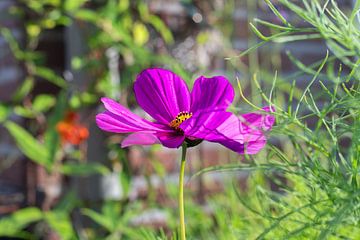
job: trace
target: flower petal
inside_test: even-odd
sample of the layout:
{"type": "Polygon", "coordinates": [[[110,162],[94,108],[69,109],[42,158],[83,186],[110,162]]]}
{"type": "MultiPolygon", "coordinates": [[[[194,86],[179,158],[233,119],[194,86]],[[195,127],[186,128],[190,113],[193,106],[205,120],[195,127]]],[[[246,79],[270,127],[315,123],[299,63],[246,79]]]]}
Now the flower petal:
{"type": "Polygon", "coordinates": [[[205,139],[213,142],[217,142],[234,151],[240,154],[255,154],[261,150],[264,146],[266,142],[266,138],[262,130],[253,125],[249,125],[248,122],[240,119],[235,115],[231,115],[228,119],[221,124],[212,135],[207,136],[205,139]]]}
{"type": "Polygon", "coordinates": [[[180,147],[185,139],[185,137],[184,135],[180,135],[175,132],[173,133],[161,133],[157,134],[157,136],[163,146],[170,148],[176,148],[180,147]]]}
{"type": "Polygon", "coordinates": [[[121,146],[122,148],[134,145],[151,145],[160,143],[160,142],[156,136],[154,134],[141,132],[137,132],[132,134],[131,134],[124,139],[121,144],[121,146]]]}
{"type": "Polygon", "coordinates": [[[191,137],[205,139],[206,136],[211,135],[215,132],[217,128],[232,115],[232,113],[223,111],[201,111],[195,113],[192,117],[182,123],[179,127],[183,130],[186,137],[191,137]]]}
{"type": "MultiPolygon", "coordinates": [[[[253,113],[248,113],[240,115],[240,118],[247,123],[252,126],[257,128],[258,129],[262,129],[263,131],[267,131],[271,130],[272,127],[275,122],[275,118],[273,115],[265,114],[260,112],[257,112],[253,113]]],[[[270,106],[266,106],[261,109],[265,112],[275,112],[275,108],[270,106]]]]}
{"type": "Polygon", "coordinates": [[[187,85],[181,78],[171,71],[156,68],[158,69],[147,69],[140,73],[137,78],[134,85],[134,90],[136,99],[139,105],[155,119],[161,123],[166,124],[170,123],[181,111],[189,111],[190,107],[190,94],[187,85]]]}
{"type": "Polygon", "coordinates": [[[165,129],[158,124],[153,123],[144,119],[143,119],[115,101],[111,99],[107,98],[101,98],[107,111],[101,113],[96,116],[96,123],[102,130],[110,132],[123,133],[136,132],[140,131],[151,132],[169,132],[170,130],[165,129]]]}
{"type": "Polygon", "coordinates": [[[221,110],[225,111],[227,107],[231,104],[234,98],[234,90],[231,84],[225,77],[221,76],[216,76],[211,78],[207,78],[201,75],[195,82],[191,94],[191,112],[195,113],[202,110],[221,110]]]}
{"type": "MultiPolygon", "coordinates": [[[[250,113],[242,115],[238,117],[232,113],[219,111],[217,112],[200,112],[199,114],[195,114],[189,119],[182,123],[180,127],[184,132],[186,137],[197,138],[219,143],[238,153],[254,154],[262,149],[266,142],[266,138],[263,132],[271,129],[272,125],[274,124],[275,118],[271,115],[264,115],[260,113],[250,113]]],[[[270,111],[269,107],[262,109],[266,111],[270,111]]]]}

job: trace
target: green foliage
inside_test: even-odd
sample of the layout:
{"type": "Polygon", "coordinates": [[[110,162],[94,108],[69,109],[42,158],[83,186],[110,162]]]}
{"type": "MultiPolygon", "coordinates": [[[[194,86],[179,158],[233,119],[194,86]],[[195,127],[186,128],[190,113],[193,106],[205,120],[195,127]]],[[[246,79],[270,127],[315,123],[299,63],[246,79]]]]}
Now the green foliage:
{"type": "MultiPolygon", "coordinates": [[[[58,1],[48,0],[42,1],[24,0],[22,6],[12,8],[12,12],[20,17],[29,14],[33,17],[25,22],[26,31],[28,37],[25,46],[17,41],[9,29],[2,27],[0,32],[9,45],[15,58],[24,64],[27,71],[27,77],[14,95],[11,103],[7,105],[1,105],[1,121],[6,120],[10,109],[19,116],[30,119],[38,125],[37,129],[30,128],[29,132],[14,123],[7,123],[7,127],[16,141],[19,147],[27,157],[51,170],[58,162],[60,147],[58,134],[55,129],[58,122],[62,119],[67,108],[80,109],[86,106],[93,106],[102,95],[110,95],[120,91],[120,85],[115,87],[109,78],[106,54],[102,60],[96,59],[89,61],[88,55],[112,47],[128,60],[126,65],[134,65],[136,68],[128,68],[120,73],[128,76],[124,79],[133,79],[135,74],[141,69],[160,59],[156,56],[152,56],[146,44],[150,40],[149,29],[152,25],[167,42],[172,42],[172,37],[170,32],[159,18],[148,11],[147,5],[137,2],[109,0],[94,9],[88,8],[86,4],[90,2],[85,0],[75,1],[58,1]],[[86,39],[89,48],[89,52],[72,60],[77,70],[84,69],[91,70],[93,62],[97,65],[96,69],[101,70],[101,74],[97,76],[85,91],[79,91],[72,86],[61,76],[53,70],[43,65],[46,60],[44,55],[36,50],[40,38],[44,32],[63,25],[68,26],[75,21],[85,21],[89,27],[93,27],[93,34],[86,39]],[[33,97],[30,104],[31,92],[35,83],[39,79],[45,80],[62,89],[59,99],[55,95],[43,94],[33,97]],[[45,130],[44,145],[33,136],[38,135],[45,130]],[[133,10],[138,11],[138,15],[130,14],[133,10]],[[63,101],[70,96],[69,104],[63,101]],[[46,119],[48,112],[51,112],[48,119],[46,119]],[[24,145],[22,138],[26,140],[24,145]],[[106,86],[105,88],[97,86],[106,86]]],[[[98,166],[92,166],[82,172],[81,167],[71,170],[65,166],[61,171],[77,174],[83,174],[97,170],[104,173],[104,169],[98,166]]]]}
{"type": "MultiPolygon", "coordinates": [[[[216,171],[251,171],[251,180],[255,184],[249,186],[250,191],[243,194],[237,193],[238,199],[246,210],[243,216],[256,217],[258,227],[236,227],[243,232],[243,239],[355,239],[359,236],[358,173],[358,120],[360,115],[359,100],[360,87],[357,77],[359,64],[351,58],[360,55],[353,50],[358,48],[356,39],[359,30],[354,21],[355,8],[349,18],[339,9],[334,1],[328,1],[322,6],[319,1],[303,1],[303,6],[285,0],[280,2],[313,27],[299,28],[286,20],[270,1],[266,1],[270,8],[285,26],[282,26],[260,20],[255,21],[274,30],[273,35],[266,37],[252,24],[252,30],[263,41],[241,54],[242,56],[271,41],[278,43],[316,38],[324,39],[330,51],[323,60],[307,66],[288,53],[290,58],[299,71],[288,78],[294,83],[290,89],[290,96],[285,103],[280,94],[289,94],[288,91],[282,93],[279,87],[283,80],[278,81],[276,74],[270,90],[266,95],[255,75],[253,80],[258,92],[260,92],[263,100],[275,107],[277,123],[270,135],[280,137],[282,143],[268,147],[266,158],[256,157],[251,163],[212,167],[202,170],[196,175],[216,171]],[[312,78],[299,96],[294,97],[296,79],[304,76],[312,78]],[[278,185],[279,190],[273,191],[263,181],[257,182],[259,175],[271,179],[278,185]],[[341,64],[336,70],[334,66],[337,59],[350,68],[349,74],[343,71],[341,64]],[[285,182],[273,177],[274,174],[284,176],[285,182]],[[350,146],[344,146],[347,140],[351,141],[350,146]]],[[[247,99],[243,99],[255,109],[260,109],[247,99]]],[[[240,96],[245,98],[240,84],[240,96]]]]}
{"type": "Polygon", "coordinates": [[[34,84],[34,78],[30,76],[27,76],[24,81],[14,94],[13,99],[16,102],[18,102],[25,98],[33,88],[34,84]]]}
{"type": "Polygon", "coordinates": [[[8,115],[9,110],[5,105],[1,104],[0,104],[0,123],[4,122],[6,119],[8,115]]]}
{"type": "MultiPolygon", "coordinates": [[[[97,107],[99,98],[105,95],[110,96],[117,96],[129,86],[139,71],[156,63],[164,63],[177,66],[177,69],[182,70],[176,62],[168,56],[155,56],[149,46],[149,41],[155,38],[166,43],[173,43],[173,37],[171,32],[160,18],[149,11],[148,6],[140,1],[114,0],[107,0],[98,5],[98,1],[82,0],[77,1],[69,0],[62,1],[58,0],[20,0],[19,4],[11,8],[10,12],[20,19],[23,18],[26,36],[21,43],[10,30],[5,27],[0,27],[0,34],[5,39],[15,58],[24,68],[26,77],[15,93],[10,101],[0,104],[0,123],[4,125],[19,149],[27,158],[35,163],[44,167],[50,176],[60,174],[69,177],[84,177],[95,174],[107,175],[114,171],[110,163],[108,168],[99,163],[87,163],[86,143],[79,146],[70,146],[61,141],[57,126],[64,118],[69,111],[75,111],[84,112],[97,107]],[[55,29],[72,25],[77,25],[81,30],[85,30],[83,35],[84,43],[87,47],[82,55],[74,57],[71,61],[73,70],[87,72],[91,79],[86,79],[86,87],[78,88],[76,83],[79,79],[69,79],[47,66],[47,56],[40,51],[39,44],[45,35],[55,29]],[[117,54],[120,61],[124,60],[120,72],[121,82],[112,81],[113,74],[109,68],[109,56],[105,54],[109,48],[117,54]],[[34,86],[42,85],[43,80],[53,86],[54,92],[37,94],[34,90],[34,86]],[[23,118],[26,122],[27,129],[15,122],[14,118],[23,118]]],[[[45,237],[44,224],[58,235],[62,239],[79,239],[73,227],[74,223],[71,215],[76,207],[82,207],[84,203],[72,194],[65,194],[53,211],[44,212],[38,209],[42,216],[34,215],[34,219],[23,224],[19,221],[8,220],[18,215],[26,221],[26,209],[18,211],[2,222],[0,226],[8,227],[10,223],[14,225],[13,229],[8,229],[0,236],[14,236],[28,239],[45,237]],[[35,228],[36,236],[31,234],[35,228]],[[32,228],[26,229],[30,223],[32,228]]],[[[123,235],[131,239],[142,239],[141,234],[129,227],[129,219],[141,211],[135,204],[136,211],[130,215],[131,210],[125,214],[120,211],[116,211],[104,205],[103,219],[109,218],[113,225],[93,233],[102,235],[107,230],[108,239],[117,239],[123,235]]],[[[129,172],[117,170],[124,187],[123,191],[126,195],[130,186],[130,176],[129,172]]],[[[117,150],[123,159],[126,154],[117,147],[117,150]]],[[[87,215],[94,217],[96,212],[84,211],[87,215]]],[[[45,188],[44,193],[46,199],[48,194],[45,188]]]]}
{"type": "Polygon", "coordinates": [[[42,78],[49,81],[54,84],[60,87],[66,87],[67,85],[67,84],[63,78],[54,73],[54,71],[48,68],[40,66],[37,66],[34,70],[35,74],[34,75],[42,78]]]}
{"type": "Polygon", "coordinates": [[[30,224],[38,221],[42,219],[43,215],[42,211],[37,208],[31,207],[27,208],[25,208],[17,211],[13,214],[10,216],[1,219],[0,222],[0,236],[14,237],[25,238],[30,238],[31,240],[31,235],[27,233],[22,231],[22,230],[30,224]]]}
{"type": "MultiPolygon", "coordinates": [[[[106,232],[104,238],[109,239],[120,239],[118,238],[127,239],[143,239],[143,234],[138,228],[131,226],[130,220],[141,213],[141,209],[139,204],[135,203],[126,205],[121,205],[117,202],[108,201],[102,206],[101,213],[88,208],[82,208],[82,215],[89,217],[93,221],[106,232]],[[122,209],[123,206],[126,209],[122,209]]],[[[143,230],[143,232],[153,233],[154,232],[150,229],[146,230],[143,230]]]]}
{"type": "Polygon", "coordinates": [[[57,210],[53,211],[49,211],[44,214],[44,219],[49,225],[52,229],[54,229],[61,239],[68,240],[77,239],[76,235],[74,231],[70,217],[67,213],[61,210],[57,210]]]}
{"type": "MultiPolygon", "coordinates": [[[[354,9],[346,14],[337,5],[336,1],[296,1],[280,0],[276,2],[264,0],[272,12],[279,20],[279,24],[256,18],[249,27],[261,41],[235,57],[229,58],[237,71],[240,57],[250,54],[250,65],[255,63],[258,48],[267,44],[283,44],[288,42],[322,39],[328,48],[323,59],[309,65],[301,62],[288,51],[287,55],[298,71],[288,76],[270,72],[250,66],[245,72],[250,71],[251,100],[244,95],[245,85],[243,79],[238,80],[239,92],[243,104],[248,104],[252,109],[259,110],[258,103],[265,102],[275,107],[276,124],[269,136],[270,140],[265,150],[253,157],[237,158],[228,165],[214,166],[203,169],[193,175],[190,181],[216,173],[234,174],[224,186],[225,191],[207,197],[205,206],[197,204],[188,191],[185,205],[188,239],[356,239],[360,236],[359,225],[360,216],[359,195],[360,128],[359,41],[358,16],[360,1],[356,1],[354,9]],[[278,10],[281,4],[309,26],[302,27],[278,10]],[[247,176],[247,189],[241,189],[235,180],[238,173],[247,176]],[[307,79],[304,89],[299,87],[300,79],[307,79]],[[263,31],[260,25],[270,31],[263,31]]],[[[131,187],[131,174],[126,153],[113,144],[109,144],[108,167],[97,163],[88,163],[83,146],[67,148],[62,145],[56,127],[70,109],[80,111],[97,108],[99,96],[117,96],[118,92],[125,91],[139,71],[154,64],[165,63],[186,78],[188,74],[171,57],[155,55],[147,45],[153,37],[154,29],[166,44],[173,43],[173,36],[162,20],[151,12],[143,1],[107,0],[94,7],[87,6],[94,1],[24,0],[25,9],[13,9],[16,14],[32,13],[35,17],[25,22],[27,37],[25,46],[19,44],[8,29],[1,27],[0,32],[8,43],[16,59],[24,64],[28,75],[10,102],[0,103],[0,120],[13,138],[20,151],[33,162],[45,167],[49,174],[59,173],[68,177],[82,177],[94,174],[109,175],[113,170],[119,173],[126,197],[120,201],[84,202],[72,190],[63,195],[53,210],[43,211],[37,208],[25,208],[0,219],[0,236],[15,237],[29,239],[43,238],[42,233],[33,234],[32,227],[44,224],[58,234],[61,239],[80,239],[84,233],[88,239],[145,239],[149,240],[178,239],[177,224],[177,210],[174,202],[157,204],[154,197],[144,200],[131,201],[127,196],[131,187]],[[46,57],[36,50],[38,42],[44,32],[60,26],[68,26],[74,22],[83,24],[89,31],[85,38],[87,49],[84,55],[74,57],[71,62],[74,71],[87,71],[92,78],[87,81],[87,89],[79,89],[44,64],[46,57]],[[149,206],[163,210],[167,215],[167,229],[157,229],[134,226],[132,220],[146,211],[149,206]],[[112,73],[108,68],[109,59],[104,53],[109,49],[114,50],[123,61],[120,71],[120,84],[111,80],[112,73]],[[58,93],[33,95],[33,88],[40,78],[60,89],[58,93]],[[79,228],[74,221],[74,213],[91,220],[91,224],[79,228]],[[27,120],[27,130],[12,120],[13,113],[27,120]]],[[[166,192],[171,200],[176,198],[177,186],[165,181],[166,170],[155,160],[153,167],[166,185],[166,192]]],[[[208,42],[210,34],[200,33],[196,40],[202,44],[208,42]]],[[[228,14],[232,13],[234,2],[230,0],[228,14]]],[[[232,30],[224,25],[224,33],[232,30]]],[[[238,112],[244,110],[233,107],[238,112]]]]}
{"type": "Polygon", "coordinates": [[[40,112],[44,112],[48,110],[54,106],[56,102],[55,97],[51,95],[47,94],[41,94],[36,97],[33,102],[33,106],[32,106],[35,111],[40,112]]]}
{"type": "Polygon", "coordinates": [[[67,12],[72,12],[77,10],[83,5],[87,2],[89,1],[87,0],[80,0],[74,1],[70,0],[66,0],[65,2],[64,0],[63,7],[64,5],[64,10],[67,12]]]}
{"type": "Polygon", "coordinates": [[[14,139],[17,145],[24,154],[29,158],[35,162],[39,164],[48,168],[50,168],[50,164],[48,160],[48,152],[44,145],[42,144],[36,139],[27,131],[16,123],[9,121],[8,121],[4,123],[4,125],[7,129],[14,139]]]}
{"type": "Polygon", "coordinates": [[[56,101],[55,97],[51,95],[45,94],[41,94],[36,97],[33,102],[31,106],[26,106],[18,105],[14,107],[14,113],[25,118],[35,118],[41,114],[48,111],[51,108],[55,105],[56,101]]]}
{"type": "Polygon", "coordinates": [[[91,175],[95,173],[99,173],[105,175],[109,173],[109,171],[106,167],[101,164],[91,163],[82,164],[76,163],[70,164],[72,163],[69,163],[61,165],[59,170],[62,174],[66,175],[77,176],[86,176],[91,175]]]}

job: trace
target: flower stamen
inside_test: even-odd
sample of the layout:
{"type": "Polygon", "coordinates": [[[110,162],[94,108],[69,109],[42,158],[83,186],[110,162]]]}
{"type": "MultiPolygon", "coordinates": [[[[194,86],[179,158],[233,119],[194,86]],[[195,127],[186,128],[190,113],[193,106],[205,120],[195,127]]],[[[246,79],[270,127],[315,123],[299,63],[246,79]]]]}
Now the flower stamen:
{"type": "Polygon", "coordinates": [[[179,113],[174,120],[172,120],[169,124],[169,126],[177,130],[179,130],[179,127],[181,123],[190,118],[191,118],[192,114],[192,113],[184,111],[183,111],[179,113]]]}

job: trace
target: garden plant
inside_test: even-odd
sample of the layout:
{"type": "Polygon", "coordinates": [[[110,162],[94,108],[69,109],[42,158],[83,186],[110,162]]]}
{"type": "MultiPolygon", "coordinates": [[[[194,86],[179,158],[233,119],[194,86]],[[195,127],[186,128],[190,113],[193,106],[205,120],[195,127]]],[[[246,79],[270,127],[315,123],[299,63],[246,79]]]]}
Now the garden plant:
{"type": "MultiPolygon", "coordinates": [[[[0,237],[26,239],[94,239],[309,239],[360,239],[360,181],[359,177],[360,145],[360,28],[360,1],[354,1],[351,9],[343,10],[335,0],[270,1],[246,1],[248,8],[262,4],[272,13],[270,18],[250,18],[249,28],[252,32],[250,44],[246,50],[240,52],[227,48],[224,54],[224,74],[216,74],[210,69],[197,68],[198,72],[189,72],[168,52],[157,53],[152,40],[157,39],[158,45],[172,46],[175,36],[159,16],[152,13],[143,1],[88,1],[24,0],[11,12],[19,17],[28,14],[36,16],[25,22],[26,44],[20,44],[9,29],[0,26],[0,33],[7,42],[16,60],[23,64],[27,76],[10,101],[0,102],[0,122],[23,155],[49,177],[62,176],[63,191],[55,199],[50,191],[45,191],[43,204],[26,206],[0,218],[0,237]],[[61,74],[46,66],[46,58],[38,49],[42,34],[58,27],[69,27],[77,23],[87,34],[84,38],[87,48],[82,55],[71,57],[71,74],[61,74]],[[133,178],[129,164],[129,148],[140,149],[136,145],[146,145],[145,152],[152,167],[164,184],[166,201],[158,202],[149,178],[147,182],[149,189],[146,199],[133,199],[130,195],[133,178]],[[107,176],[115,173],[123,191],[123,196],[118,199],[85,200],[79,197],[71,182],[93,175],[107,176]],[[185,163],[189,165],[199,160],[195,158],[186,160],[186,153],[201,146],[206,142],[218,143],[229,149],[230,162],[206,167],[185,173],[185,163]],[[262,60],[261,50],[269,46],[274,49],[295,42],[303,42],[310,45],[315,41],[322,42],[325,47],[321,59],[299,59],[289,50],[284,57],[278,52],[262,60]],[[178,157],[179,181],[168,181],[166,170],[157,161],[155,153],[159,148],[160,143],[162,148],[181,148],[182,156],[178,157]],[[222,175],[222,190],[206,196],[202,203],[189,186],[199,178],[214,178],[222,175]],[[160,209],[166,216],[166,224],[160,227],[133,222],[148,209],[160,209]],[[106,147],[99,162],[89,162],[87,143],[91,141],[106,147]],[[288,75],[282,74],[279,61],[285,57],[290,60],[295,71],[288,75]],[[35,90],[39,81],[45,82],[54,87],[52,92],[37,94],[35,90]],[[76,72],[86,72],[89,79],[82,88],[76,81],[76,72]],[[111,64],[111,52],[122,60],[114,69],[111,64]],[[112,133],[95,139],[98,128],[112,133]],[[138,113],[137,104],[152,117],[138,113]]],[[[228,27],[226,17],[237,1],[229,1],[213,23],[225,37],[236,24],[228,27]]],[[[206,34],[199,34],[198,40],[201,44],[206,34]]],[[[156,218],[150,214],[151,222],[156,218]]],[[[189,7],[191,1],[184,1],[189,7]]]]}

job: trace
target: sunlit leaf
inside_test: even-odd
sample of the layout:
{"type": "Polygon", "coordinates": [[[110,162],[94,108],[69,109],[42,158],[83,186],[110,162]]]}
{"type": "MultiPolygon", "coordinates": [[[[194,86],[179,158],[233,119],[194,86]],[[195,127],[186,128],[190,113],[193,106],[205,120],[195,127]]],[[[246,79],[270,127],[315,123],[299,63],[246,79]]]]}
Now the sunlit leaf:
{"type": "Polygon", "coordinates": [[[16,144],[19,148],[24,154],[26,156],[30,159],[39,164],[44,166],[49,167],[48,156],[48,152],[46,148],[39,142],[27,131],[16,123],[10,121],[6,121],[4,125],[15,140],[16,144]]]}
{"type": "Polygon", "coordinates": [[[12,98],[15,101],[19,101],[25,97],[25,96],[29,94],[29,92],[33,89],[34,83],[34,78],[30,76],[27,76],[24,81],[16,91],[12,98]]]}
{"type": "Polygon", "coordinates": [[[128,10],[130,4],[129,0],[122,0],[120,1],[119,1],[118,5],[118,9],[120,13],[125,11],[128,10]]]}
{"type": "Polygon", "coordinates": [[[76,10],[78,9],[88,1],[89,0],[66,0],[64,3],[64,7],[65,11],[71,12],[76,10]]]}
{"type": "Polygon", "coordinates": [[[43,216],[41,211],[37,208],[33,207],[28,207],[30,208],[25,208],[17,211],[11,215],[7,217],[2,218],[0,221],[0,236],[17,236],[17,233],[30,224],[38,221],[42,219],[43,216]]]}
{"type": "Polygon", "coordinates": [[[70,98],[69,103],[71,107],[71,108],[75,109],[80,107],[81,106],[81,102],[80,97],[78,94],[75,94],[70,98]]]}
{"type": "Polygon", "coordinates": [[[137,45],[141,46],[145,44],[148,40],[149,38],[149,34],[147,29],[145,25],[139,22],[135,22],[137,23],[134,23],[133,30],[134,40],[137,45]]]}
{"type": "Polygon", "coordinates": [[[35,24],[29,24],[26,26],[26,30],[29,36],[32,37],[36,37],[40,34],[41,30],[40,26],[35,24]]]}
{"type": "Polygon", "coordinates": [[[35,114],[31,109],[23,107],[24,106],[15,106],[14,109],[14,113],[18,115],[19,116],[27,118],[35,118],[36,116],[35,114]]]}
{"type": "Polygon", "coordinates": [[[115,223],[112,222],[112,219],[107,218],[103,215],[91,209],[88,209],[86,208],[81,210],[82,214],[89,217],[90,218],[95,222],[106,229],[111,232],[113,231],[115,227],[115,223]]]}
{"type": "Polygon", "coordinates": [[[65,87],[67,86],[67,82],[61,77],[57,75],[54,71],[48,68],[44,67],[37,66],[35,71],[35,75],[39,76],[60,87],[65,87]]]}
{"type": "Polygon", "coordinates": [[[40,95],[39,95],[35,98],[32,106],[35,111],[40,112],[44,112],[48,110],[55,105],[56,101],[55,97],[52,95],[46,94],[42,94],[40,95]]]}
{"type": "Polygon", "coordinates": [[[81,95],[81,99],[83,103],[88,104],[95,103],[98,99],[98,97],[94,94],[89,93],[87,92],[83,92],[81,95]]]}
{"type": "Polygon", "coordinates": [[[75,18],[79,19],[80,20],[96,23],[97,18],[98,20],[98,15],[94,11],[86,9],[79,9],[75,14],[75,18]]]}
{"type": "Polygon", "coordinates": [[[74,67],[74,70],[76,70],[80,69],[83,65],[83,60],[79,57],[73,57],[71,61],[71,65],[73,69],[74,67]]]}
{"type": "Polygon", "coordinates": [[[0,123],[6,120],[7,117],[9,112],[9,108],[2,104],[0,104],[0,123]]]}
{"type": "Polygon", "coordinates": [[[57,232],[61,238],[62,239],[66,240],[71,239],[77,239],[76,236],[74,229],[73,229],[71,220],[69,216],[66,212],[56,210],[54,211],[46,212],[45,215],[45,219],[49,226],[57,232]]]}
{"type": "Polygon", "coordinates": [[[151,15],[149,18],[148,22],[161,34],[161,36],[167,44],[173,43],[174,39],[172,34],[171,32],[166,25],[159,17],[155,15],[151,15]]]}

